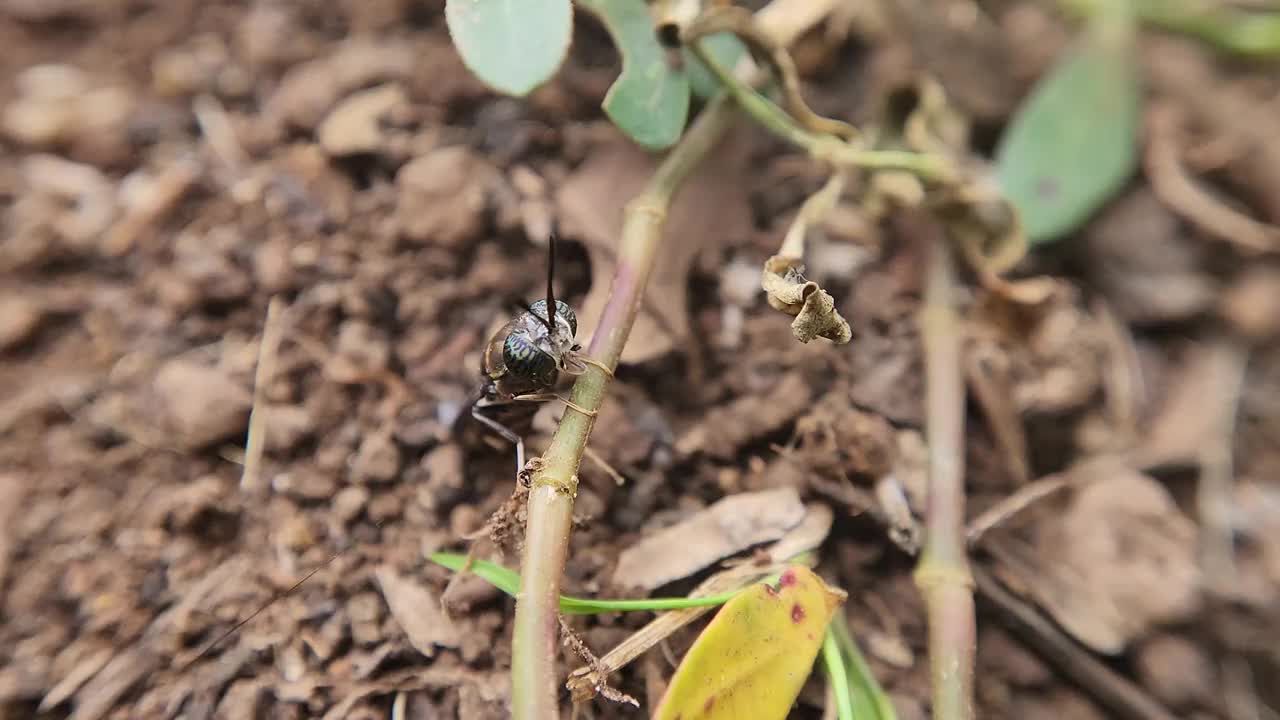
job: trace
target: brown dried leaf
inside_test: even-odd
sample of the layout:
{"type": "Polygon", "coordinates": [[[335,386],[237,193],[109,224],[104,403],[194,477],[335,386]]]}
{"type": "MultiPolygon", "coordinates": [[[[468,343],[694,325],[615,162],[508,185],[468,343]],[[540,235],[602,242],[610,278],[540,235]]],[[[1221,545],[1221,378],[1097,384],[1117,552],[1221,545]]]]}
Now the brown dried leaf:
{"type": "MultiPolygon", "coordinates": [[[[755,136],[743,130],[731,134],[685,183],[669,211],[662,250],[647,287],[644,300],[621,359],[622,363],[640,363],[663,355],[679,347],[690,336],[687,284],[690,269],[698,254],[711,251],[723,244],[735,242],[751,234],[751,214],[746,194],[741,191],[740,180],[744,176],[755,136]]],[[[582,238],[591,260],[593,284],[578,314],[579,327],[593,331],[610,294],[625,205],[642,190],[658,162],[631,142],[618,138],[590,151],[587,159],[559,189],[555,199],[568,233],[582,238]]]]}
{"type": "Polygon", "coordinates": [[[16,522],[23,499],[27,492],[25,485],[17,475],[7,473],[0,476],[0,587],[5,583],[11,558],[18,545],[16,522]]]}
{"type": "Polygon", "coordinates": [[[717,561],[754,545],[779,539],[804,519],[806,511],[795,489],[789,487],[754,493],[743,493],[727,497],[682,522],[654,533],[632,545],[621,554],[613,582],[621,586],[651,590],[704,569],[717,561]]]}
{"type": "Polygon", "coordinates": [[[1026,580],[1031,595],[1071,634],[1097,652],[1116,655],[1156,625],[1187,619],[1200,608],[1200,572],[1197,559],[1197,530],[1195,524],[1183,515],[1165,488],[1156,481],[1114,459],[1105,458],[1078,465],[1070,471],[1069,482],[1078,488],[1062,511],[1043,512],[1033,526],[1034,559],[1017,570],[1026,580]]]}
{"type": "Polygon", "coordinates": [[[141,647],[133,647],[117,655],[76,694],[76,708],[69,720],[95,720],[106,716],[120,698],[139,681],[158,668],[160,658],[141,647]]]}
{"type": "Polygon", "coordinates": [[[38,712],[47,712],[71,697],[86,682],[96,675],[110,660],[114,654],[113,649],[104,647],[88,653],[75,664],[65,675],[42,699],[38,708],[38,712]]]}
{"type": "Polygon", "coordinates": [[[676,451],[686,456],[699,452],[722,459],[733,457],[744,444],[756,438],[777,430],[795,418],[809,406],[813,390],[799,373],[791,373],[782,378],[767,394],[745,394],[727,405],[711,409],[701,421],[676,442],[676,451]]]}
{"type": "Polygon", "coordinates": [[[1216,417],[1214,412],[1206,412],[1206,404],[1220,389],[1213,367],[1213,351],[1209,347],[1189,346],[1184,360],[1161,393],[1158,409],[1142,430],[1142,438],[1134,453],[1134,461],[1138,467],[1147,469],[1196,466],[1200,458],[1201,447],[1215,431],[1216,417]]]}
{"type": "Polygon", "coordinates": [[[792,325],[793,333],[800,342],[807,343],[818,337],[824,337],[838,344],[848,343],[851,339],[851,330],[848,323],[835,308],[834,299],[815,282],[805,280],[802,274],[803,266],[798,259],[781,256],[773,256],[766,262],[762,276],[762,285],[770,306],[795,317],[792,325]]]}
{"type": "Polygon", "coordinates": [[[455,649],[461,644],[461,638],[457,628],[443,612],[437,598],[427,589],[399,576],[392,567],[384,565],[378,568],[376,575],[392,615],[405,632],[411,644],[426,657],[433,657],[436,645],[455,649]]]}
{"type": "Polygon", "coordinates": [[[968,323],[967,331],[975,344],[973,351],[981,353],[988,362],[1001,364],[1011,383],[1013,405],[1024,413],[1055,413],[1069,411],[1083,406],[1101,386],[1107,347],[1103,324],[1083,307],[1078,288],[1062,280],[1045,278],[1037,292],[1043,294],[1038,303],[1028,304],[998,292],[984,295],[968,323]]]}

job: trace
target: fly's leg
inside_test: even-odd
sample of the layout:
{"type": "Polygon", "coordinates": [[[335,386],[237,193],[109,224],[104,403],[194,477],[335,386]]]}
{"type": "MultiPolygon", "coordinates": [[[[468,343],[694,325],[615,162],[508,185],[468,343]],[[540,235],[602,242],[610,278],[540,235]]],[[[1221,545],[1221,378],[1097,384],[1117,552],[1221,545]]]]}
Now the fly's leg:
{"type": "MultiPolygon", "coordinates": [[[[534,402],[548,401],[553,399],[558,400],[570,408],[582,414],[593,418],[597,416],[597,412],[585,409],[560,395],[552,393],[541,393],[516,396],[515,400],[534,402]]],[[[604,469],[615,481],[619,486],[625,483],[624,477],[589,447],[584,447],[585,454],[604,469]]]]}
{"type": "Polygon", "coordinates": [[[509,428],[483,413],[483,409],[498,404],[492,401],[483,399],[476,402],[472,407],[472,416],[477,420],[516,446],[517,478],[525,463],[523,438],[509,428]]]}
{"type": "Polygon", "coordinates": [[[568,407],[580,413],[589,417],[595,417],[598,413],[586,409],[574,403],[570,400],[560,395],[553,393],[532,393],[530,394],[516,396],[512,399],[519,401],[534,402],[544,402],[552,400],[558,400],[563,403],[568,407]]]}

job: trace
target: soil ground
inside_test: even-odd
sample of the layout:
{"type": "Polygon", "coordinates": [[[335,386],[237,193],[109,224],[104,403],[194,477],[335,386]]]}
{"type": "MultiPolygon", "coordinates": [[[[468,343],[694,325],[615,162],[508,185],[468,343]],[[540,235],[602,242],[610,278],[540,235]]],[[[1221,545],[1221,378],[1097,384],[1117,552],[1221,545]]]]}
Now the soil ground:
{"type": "MultiPolygon", "coordinates": [[[[603,120],[598,105],[618,69],[607,34],[582,17],[564,72],[525,101],[495,97],[466,72],[448,40],[440,1],[259,2],[7,0],[0,2],[0,224],[0,717],[147,718],[506,717],[513,601],[471,580],[449,591],[453,619],[416,624],[401,608],[416,601],[433,613],[450,575],[423,556],[458,549],[512,493],[513,450],[454,420],[467,411],[485,341],[518,305],[542,296],[549,229],[561,230],[556,291],[578,310],[584,340],[606,292],[620,209],[653,165],[603,120]],[[267,423],[258,476],[243,479],[245,433],[255,404],[267,423]],[[200,658],[208,644],[317,567],[316,574],[200,658]],[[267,373],[257,368],[272,298],[276,344],[267,373]]],[[[1280,96],[1273,67],[1220,57],[1191,41],[1151,34],[1143,43],[1150,112],[1178,118],[1180,133],[1143,132],[1144,169],[1083,231],[1024,260],[1014,275],[1055,279],[1053,298],[1014,320],[971,306],[972,393],[965,437],[971,517],[1041,479],[1068,484],[993,530],[974,551],[975,562],[1013,601],[979,593],[978,703],[982,718],[1168,717],[1276,718],[1280,656],[1280,244],[1280,96]],[[1186,207],[1168,179],[1180,177],[1272,244],[1260,251],[1186,207]],[[1016,623],[1016,607],[1037,613],[1040,631],[1016,623]],[[1170,142],[1182,176],[1155,161],[1170,142]]],[[[764,133],[740,129],[692,184],[671,220],[672,241],[590,444],[627,482],[585,463],[565,584],[571,595],[642,595],[613,572],[630,546],[732,494],[789,488],[836,515],[817,569],[851,594],[844,612],[903,720],[930,717],[924,610],[910,576],[915,560],[886,532],[886,493],[902,492],[917,515],[923,506],[923,382],[916,325],[921,271],[909,223],[868,221],[852,201],[826,223],[809,263],[855,331],[851,344],[800,343],[759,294],[759,269],[823,174],[764,133]]],[[[874,34],[864,17],[806,37],[796,50],[808,98],[819,112],[860,124],[875,116],[917,72],[932,73],[975,124],[973,150],[986,153],[1018,102],[1070,38],[1070,26],[1035,3],[984,3],[991,24],[954,29],[949,11],[912,12],[908,1],[874,34]]],[[[612,678],[650,709],[697,625],[612,678]]],[[[650,618],[644,613],[572,620],[589,647],[603,654],[650,618]]],[[[561,409],[549,405],[535,420],[529,451],[543,449],[561,409]]],[[[822,684],[813,680],[793,716],[822,717],[822,684]]],[[[594,700],[589,717],[644,717],[644,711],[594,700]]],[[[689,591],[707,568],[652,589],[664,597],[689,591]]],[[[566,649],[562,669],[582,664],[566,649]]]]}

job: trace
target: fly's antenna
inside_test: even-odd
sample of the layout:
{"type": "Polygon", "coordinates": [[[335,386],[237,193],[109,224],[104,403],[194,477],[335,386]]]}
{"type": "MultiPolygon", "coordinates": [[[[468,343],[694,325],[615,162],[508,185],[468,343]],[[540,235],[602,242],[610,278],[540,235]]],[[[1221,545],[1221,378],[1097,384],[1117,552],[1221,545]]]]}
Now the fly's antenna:
{"type": "Polygon", "coordinates": [[[554,334],[555,330],[554,319],[557,311],[557,307],[555,302],[553,285],[554,277],[554,268],[556,256],[556,233],[552,231],[549,237],[546,293],[547,291],[547,316],[546,320],[549,330],[554,334]]]}

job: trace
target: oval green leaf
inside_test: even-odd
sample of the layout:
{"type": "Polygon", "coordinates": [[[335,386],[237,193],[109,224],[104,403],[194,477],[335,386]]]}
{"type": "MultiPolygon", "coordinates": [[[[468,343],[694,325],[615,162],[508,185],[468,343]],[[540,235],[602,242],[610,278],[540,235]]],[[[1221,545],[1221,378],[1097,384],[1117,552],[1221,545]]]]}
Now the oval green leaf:
{"type": "Polygon", "coordinates": [[[446,21],[451,37],[465,64],[480,80],[497,91],[511,96],[523,96],[544,83],[555,74],[566,56],[572,36],[573,12],[571,0],[447,0],[445,8],[446,21]]]}
{"type": "Polygon", "coordinates": [[[653,717],[658,720],[730,720],[738,717],[759,720],[784,720],[811,671],[831,618],[846,598],[845,592],[828,587],[815,573],[803,566],[792,566],[778,579],[777,586],[761,583],[744,590],[723,606],[685,655],[653,717]]]}
{"type": "Polygon", "coordinates": [[[690,102],[690,83],[685,71],[671,67],[665,49],[658,43],[651,15],[644,0],[579,0],[580,5],[598,17],[609,32],[622,58],[622,73],[610,88],[603,102],[603,108],[612,122],[641,146],[651,150],[666,149],[678,140],[685,126],[690,102]]]}
{"type": "Polygon", "coordinates": [[[1028,242],[1033,246],[1058,239],[1078,228],[1128,181],[1137,164],[1137,140],[1140,106],[1140,89],[1133,47],[1132,21],[1099,18],[1101,25],[1093,28],[1042,78],[1001,139],[996,152],[997,179],[1002,190],[1021,216],[1028,242]]]}

